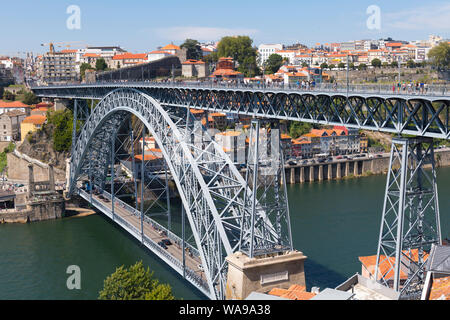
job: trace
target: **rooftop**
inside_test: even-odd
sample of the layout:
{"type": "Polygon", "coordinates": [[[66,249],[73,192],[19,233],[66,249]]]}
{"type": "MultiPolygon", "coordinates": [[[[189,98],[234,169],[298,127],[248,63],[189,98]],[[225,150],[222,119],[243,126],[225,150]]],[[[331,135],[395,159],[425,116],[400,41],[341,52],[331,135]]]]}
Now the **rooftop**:
{"type": "Polygon", "coordinates": [[[46,116],[37,114],[33,115],[31,115],[25,118],[22,122],[23,123],[31,123],[35,125],[42,125],[46,120],[47,119],[46,116]]]}

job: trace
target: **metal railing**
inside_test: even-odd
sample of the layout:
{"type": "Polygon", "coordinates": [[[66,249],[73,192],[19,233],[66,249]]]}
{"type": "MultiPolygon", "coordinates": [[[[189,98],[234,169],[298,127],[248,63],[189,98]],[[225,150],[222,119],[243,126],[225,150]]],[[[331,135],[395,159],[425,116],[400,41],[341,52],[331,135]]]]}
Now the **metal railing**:
{"type": "Polygon", "coordinates": [[[388,85],[366,84],[353,84],[348,86],[339,84],[327,83],[291,83],[287,84],[281,83],[247,83],[236,81],[229,82],[221,81],[157,81],[145,80],[141,81],[119,80],[113,80],[111,81],[100,81],[82,84],[78,83],[70,84],[60,84],[48,86],[32,87],[32,89],[38,89],[53,88],[73,86],[84,87],[109,85],[114,86],[118,85],[127,87],[144,86],[174,88],[172,87],[184,88],[207,89],[225,89],[248,90],[279,91],[314,92],[320,92],[346,94],[376,94],[416,96],[450,96],[450,85],[430,85],[426,84],[417,86],[411,83],[410,87],[408,83],[403,84],[399,87],[395,84],[388,85]]]}

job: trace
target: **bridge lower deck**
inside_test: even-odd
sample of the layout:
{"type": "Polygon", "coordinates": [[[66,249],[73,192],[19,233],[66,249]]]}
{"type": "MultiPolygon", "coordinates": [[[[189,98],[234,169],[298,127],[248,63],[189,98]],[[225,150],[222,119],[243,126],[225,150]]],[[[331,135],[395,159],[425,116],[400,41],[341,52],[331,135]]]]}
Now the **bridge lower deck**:
{"type": "Polygon", "coordinates": [[[139,241],[170,266],[192,284],[208,297],[210,297],[209,290],[206,277],[204,273],[199,267],[202,263],[199,255],[195,253],[193,249],[186,245],[185,252],[185,263],[183,266],[183,256],[182,239],[178,237],[162,226],[150,218],[146,217],[142,223],[142,228],[139,212],[118,198],[114,198],[114,211],[113,208],[113,201],[104,199],[111,198],[107,192],[102,193],[103,199],[98,195],[88,193],[84,190],[78,189],[78,194],[136,238],[139,241]],[[165,249],[157,243],[165,239],[170,239],[172,243],[165,249]]]}

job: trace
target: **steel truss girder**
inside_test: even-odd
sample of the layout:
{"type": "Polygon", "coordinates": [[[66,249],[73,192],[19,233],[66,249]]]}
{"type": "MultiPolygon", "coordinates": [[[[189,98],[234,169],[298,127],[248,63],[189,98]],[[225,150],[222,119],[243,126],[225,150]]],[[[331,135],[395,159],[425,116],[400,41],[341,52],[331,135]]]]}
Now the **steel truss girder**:
{"type": "Polygon", "coordinates": [[[225,257],[236,251],[239,245],[239,234],[242,216],[245,208],[244,195],[247,187],[245,181],[231,161],[218,144],[209,138],[204,148],[199,148],[190,141],[193,135],[199,134],[197,128],[188,121],[184,125],[181,117],[174,115],[172,119],[156,100],[146,94],[133,89],[118,89],[108,94],[96,107],[85,124],[72,151],[69,195],[75,191],[78,176],[90,173],[95,185],[102,187],[107,174],[111,157],[110,152],[111,136],[115,135],[118,129],[131,113],[138,117],[153,136],[161,150],[179,191],[200,255],[208,281],[211,298],[220,299],[224,297],[227,269],[225,257]]]}
{"type": "Polygon", "coordinates": [[[432,244],[441,244],[440,220],[434,155],[433,148],[433,140],[424,138],[393,138],[390,160],[380,231],[375,272],[375,278],[384,285],[392,288],[401,294],[401,297],[410,299],[421,292],[424,281],[424,273],[427,256],[432,244]],[[425,165],[431,165],[431,172],[425,171],[425,165]]]}
{"type": "Polygon", "coordinates": [[[41,97],[92,99],[100,99],[116,88],[135,88],[145,92],[159,101],[162,105],[194,108],[267,118],[280,119],[308,122],[320,124],[343,125],[354,128],[401,134],[406,134],[443,139],[450,139],[450,101],[448,97],[382,95],[352,94],[348,97],[341,93],[276,91],[226,88],[221,89],[197,88],[193,87],[187,88],[175,85],[170,86],[144,83],[116,84],[112,83],[99,85],[74,85],[33,88],[34,92],[41,97]]]}

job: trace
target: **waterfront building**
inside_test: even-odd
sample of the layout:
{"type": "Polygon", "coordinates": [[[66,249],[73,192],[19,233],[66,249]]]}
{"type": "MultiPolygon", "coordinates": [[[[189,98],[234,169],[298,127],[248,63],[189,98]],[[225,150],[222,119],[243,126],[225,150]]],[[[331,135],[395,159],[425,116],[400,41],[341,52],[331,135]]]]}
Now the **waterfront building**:
{"type": "Polygon", "coordinates": [[[167,45],[163,47],[159,50],[164,51],[165,51],[171,54],[175,55],[182,49],[178,46],[173,44],[173,43],[168,45],[167,45]]]}
{"type": "Polygon", "coordinates": [[[37,115],[31,115],[23,119],[20,126],[21,130],[21,143],[25,139],[26,135],[31,132],[34,132],[41,128],[42,126],[47,120],[46,116],[35,114],[37,115]]]}

